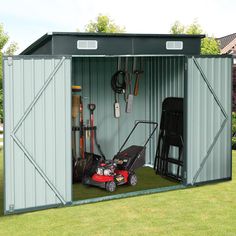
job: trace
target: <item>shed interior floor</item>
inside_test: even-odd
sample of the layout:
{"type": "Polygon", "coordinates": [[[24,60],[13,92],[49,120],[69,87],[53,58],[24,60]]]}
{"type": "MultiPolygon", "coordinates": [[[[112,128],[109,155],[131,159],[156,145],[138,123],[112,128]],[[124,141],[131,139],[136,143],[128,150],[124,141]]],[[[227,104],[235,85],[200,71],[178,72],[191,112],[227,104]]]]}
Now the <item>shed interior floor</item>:
{"type": "Polygon", "coordinates": [[[153,168],[147,167],[143,167],[141,168],[136,170],[136,173],[138,178],[138,182],[136,186],[122,185],[117,187],[116,191],[112,193],[107,192],[105,189],[103,189],[96,187],[87,185],[79,184],[73,184],[73,199],[74,201],[106,196],[111,195],[124,193],[137,191],[151,189],[165,187],[179,185],[179,182],[165,178],[155,174],[153,168]]]}

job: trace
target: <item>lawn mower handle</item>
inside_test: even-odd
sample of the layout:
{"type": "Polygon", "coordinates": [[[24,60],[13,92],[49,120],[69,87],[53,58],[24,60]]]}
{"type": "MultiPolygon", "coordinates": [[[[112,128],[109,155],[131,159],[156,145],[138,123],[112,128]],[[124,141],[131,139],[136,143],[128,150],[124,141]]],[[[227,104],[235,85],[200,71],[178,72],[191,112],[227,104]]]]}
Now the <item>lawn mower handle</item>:
{"type": "Polygon", "coordinates": [[[147,144],[153,135],[156,130],[158,126],[158,123],[157,122],[147,121],[138,120],[134,122],[136,123],[135,124],[133,128],[126,139],[121,147],[118,152],[118,154],[119,154],[127,142],[134,131],[139,124],[144,124],[155,125],[154,129],[153,130],[147,140],[145,144],[144,145],[145,148],[147,144]]]}

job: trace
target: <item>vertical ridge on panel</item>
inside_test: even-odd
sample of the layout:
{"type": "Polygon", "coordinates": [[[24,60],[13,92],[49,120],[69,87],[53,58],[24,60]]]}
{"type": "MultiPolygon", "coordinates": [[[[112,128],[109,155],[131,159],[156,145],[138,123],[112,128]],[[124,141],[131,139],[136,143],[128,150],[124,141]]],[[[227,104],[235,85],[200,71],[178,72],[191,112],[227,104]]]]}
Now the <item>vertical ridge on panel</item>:
{"type": "MultiPolygon", "coordinates": [[[[72,85],[78,85],[82,86],[82,92],[80,92],[81,97],[83,94],[84,89],[83,76],[83,62],[81,58],[75,58],[74,60],[73,58],[73,62],[74,78],[74,84],[72,85]]],[[[76,132],[75,137],[76,135],[76,142],[76,156],[80,156],[79,153],[79,141],[78,143],[79,137],[79,132],[76,132]]],[[[79,114],[75,122],[76,125],[79,125],[79,114]]]]}
{"type": "Polygon", "coordinates": [[[192,102],[193,102],[190,95],[188,94],[192,92],[192,82],[190,79],[190,75],[192,74],[193,66],[192,68],[193,62],[192,60],[188,58],[187,61],[188,65],[187,78],[187,85],[188,87],[186,88],[188,97],[184,98],[187,100],[187,108],[186,113],[187,111],[187,116],[186,116],[188,120],[186,122],[187,136],[186,134],[187,139],[186,141],[187,147],[187,151],[186,155],[187,163],[186,170],[187,168],[187,183],[189,183],[191,182],[192,170],[192,162],[191,164],[192,156],[192,146],[193,148],[192,141],[192,132],[189,132],[190,128],[191,130],[190,124],[193,124],[193,115],[190,108],[192,107],[192,102]]]}
{"type": "MultiPolygon", "coordinates": [[[[225,151],[227,154],[228,159],[227,160],[227,175],[232,178],[232,153],[231,149],[232,135],[232,115],[228,116],[227,135],[227,147],[225,147],[225,151]]],[[[227,68],[225,73],[228,79],[227,82],[227,86],[228,90],[227,92],[228,96],[225,100],[225,106],[227,107],[227,111],[229,111],[231,115],[232,105],[232,79],[231,81],[232,75],[232,58],[227,58],[229,59],[225,62],[226,64],[226,68],[227,68]],[[228,101],[229,99],[229,103],[228,101]]]]}
{"type": "MultiPolygon", "coordinates": [[[[52,100],[53,104],[52,103],[53,107],[52,117],[53,119],[53,127],[52,132],[54,136],[53,145],[54,145],[53,154],[54,154],[52,158],[53,160],[54,181],[54,185],[56,186],[57,180],[57,164],[56,166],[57,160],[56,161],[57,155],[57,135],[56,130],[57,132],[57,127],[56,118],[57,120],[56,113],[56,108],[57,110],[55,103],[56,105],[56,90],[57,90],[56,86],[55,75],[52,82],[53,89],[52,87],[53,92],[53,96],[52,100]]],[[[52,63],[52,68],[55,68],[56,64],[56,62],[54,58],[51,63],[52,63]]],[[[59,201],[55,193],[54,198],[56,203],[59,203],[59,201]]]]}
{"type": "MultiPolygon", "coordinates": [[[[21,149],[20,149],[16,143],[14,143],[15,150],[14,157],[15,184],[14,183],[15,191],[15,208],[24,208],[25,204],[24,197],[24,154],[21,149]]],[[[14,121],[14,125],[13,129],[19,121],[23,114],[23,84],[22,63],[21,58],[20,60],[16,60],[13,69],[14,82],[13,86],[14,92],[14,115],[15,113],[14,121]]],[[[22,144],[23,144],[22,138],[23,132],[23,125],[24,127],[23,123],[19,128],[19,129],[16,133],[17,138],[19,139],[22,144]]]]}
{"type": "MultiPolygon", "coordinates": [[[[99,67],[101,66],[99,62],[94,58],[90,58],[88,59],[89,63],[88,62],[89,66],[86,70],[88,75],[89,84],[88,91],[89,91],[88,96],[88,100],[86,106],[84,107],[86,111],[84,114],[86,114],[84,118],[84,123],[90,125],[90,112],[88,108],[88,104],[93,102],[96,106],[96,108],[94,112],[94,116],[95,122],[100,121],[100,112],[98,112],[98,108],[101,108],[102,111],[102,104],[100,101],[102,92],[102,88],[101,84],[103,79],[102,75],[102,73],[100,77],[100,70],[103,70],[99,67]]],[[[87,146],[87,152],[90,152],[90,139],[85,140],[88,145],[87,146]]],[[[103,132],[103,131],[104,130],[100,131],[103,132]]]]}
{"type": "Polygon", "coordinates": [[[14,150],[12,138],[10,136],[11,130],[13,129],[13,125],[14,113],[12,112],[13,108],[13,93],[11,93],[13,84],[12,68],[13,67],[8,65],[6,58],[3,62],[4,70],[4,105],[5,111],[4,116],[5,114],[4,129],[4,164],[5,170],[9,170],[4,172],[5,177],[4,182],[5,194],[4,198],[4,202],[5,206],[4,207],[5,212],[9,210],[10,206],[10,205],[14,204],[14,170],[13,166],[14,166],[13,158],[14,154],[14,150]]]}
{"type": "MultiPolygon", "coordinates": [[[[211,65],[207,67],[210,68],[209,75],[209,80],[210,80],[215,92],[217,96],[220,100],[222,103],[222,93],[221,88],[224,88],[220,86],[221,81],[220,76],[221,65],[221,61],[215,58],[207,63],[211,65]]],[[[209,163],[207,163],[207,168],[205,168],[205,169],[209,170],[211,166],[211,174],[212,175],[206,174],[210,172],[208,171],[204,175],[208,178],[212,179],[216,179],[220,178],[221,174],[220,175],[221,169],[224,169],[224,163],[222,163],[221,159],[216,158],[216,159],[213,157],[219,155],[219,153],[223,154],[219,144],[217,144],[211,153],[211,157],[209,159],[209,163]]],[[[214,113],[214,117],[210,117],[210,118],[215,120],[211,127],[213,131],[214,129],[218,131],[224,119],[224,117],[218,106],[216,102],[214,100],[214,108],[215,112],[214,113]]],[[[222,140],[222,136],[220,136],[217,142],[224,142],[224,140],[222,140]]],[[[215,135],[215,134],[210,139],[211,141],[215,135]]],[[[208,68],[206,67],[205,71],[208,68]]],[[[209,109],[208,112],[209,114],[209,109]]]]}
{"type": "MultiPolygon", "coordinates": [[[[209,138],[206,139],[205,133],[206,129],[204,119],[205,121],[205,111],[207,108],[206,99],[204,99],[204,94],[207,90],[207,86],[206,85],[203,81],[201,77],[202,77],[200,73],[198,71],[197,73],[198,77],[197,80],[198,86],[196,86],[197,92],[196,96],[197,106],[197,110],[199,111],[197,115],[198,119],[197,127],[198,147],[202,147],[201,149],[197,148],[198,155],[202,156],[202,158],[205,154],[205,151],[209,145],[209,141],[208,140],[209,138]]],[[[204,71],[204,60],[201,66],[204,71]]],[[[202,160],[199,160],[198,166],[200,166],[202,160]]],[[[207,127],[207,132],[209,132],[209,128],[211,127],[207,127]]],[[[199,180],[201,177],[201,175],[199,175],[199,180]]]]}
{"type": "MultiPolygon", "coordinates": [[[[151,70],[153,71],[153,78],[151,77],[149,73],[143,72],[145,73],[144,75],[145,81],[148,81],[148,83],[146,82],[144,86],[146,87],[146,92],[145,101],[146,101],[145,105],[146,109],[145,114],[145,120],[152,120],[153,110],[152,111],[153,105],[153,99],[151,99],[153,96],[153,85],[155,78],[155,73],[154,68],[155,62],[152,66],[151,70]]],[[[150,164],[151,160],[151,145],[152,139],[148,145],[147,144],[146,151],[146,164],[150,164]]],[[[150,127],[149,125],[145,127],[145,139],[146,139],[152,127],[150,127]]],[[[144,63],[145,61],[144,65],[148,64],[147,63],[145,59],[144,63]]],[[[145,66],[144,68],[146,68],[145,66]]]]}
{"type": "MultiPolygon", "coordinates": [[[[42,155],[43,153],[42,160],[43,170],[45,173],[47,164],[46,161],[46,129],[45,130],[46,122],[46,118],[45,107],[46,105],[45,92],[41,95],[42,97],[42,105],[43,103],[42,111],[43,123],[42,121],[43,127],[43,132],[42,134],[43,140],[42,142],[43,148],[42,155]]],[[[43,60],[43,75],[44,73],[43,80],[43,85],[47,79],[48,76],[46,72],[46,64],[47,64],[46,60],[43,60]]],[[[43,204],[47,204],[47,189],[46,191],[47,185],[45,179],[44,182],[44,199],[45,203],[43,204]]]]}
{"type": "MultiPolygon", "coordinates": [[[[54,77],[46,89],[44,93],[45,95],[45,147],[45,157],[46,161],[45,172],[50,181],[55,185],[55,175],[56,177],[55,168],[55,161],[56,163],[55,156],[55,137],[56,139],[55,130],[55,123],[54,125],[55,119],[54,106],[55,102],[54,97],[54,89],[55,79],[54,77]]],[[[45,187],[47,204],[51,204],[55,203],[55,195],[52,191],[50,187],[46,184],[46,186],[45,187]]],[[[55,64],[54,60],[48,60],[46,64],[45,65],[45,69],[46,79],[54,67],[55,69],[55,64]]]]}
{"type": "MultiPolygon", "coordinates": [[[[64,116],[65,108],[65,100],[64,77],[63,78],[64,72],[64,64],[62,64],[58,71],[55,75],[54,80],[55,78],[55,88],[56,86],[55,95],[55,101],[56,108],[55,112],[56,122],[56,148],[57,146],[55,159],[56,167],[56,187],[57,189],[60,193],[62,197],[65,197],[64,180],[62,177],[65,177],[65,168],[64,164],[65,146],[64,140],[65,130],[64,131],[65,124],[65,114],[64,116]]],[[[56,60],[56,64],[58,64],[60,60],[56,60]]],[[[60,203],[59,199],[58,198],[58,203],[60,203]]]]}
{"type": "MultiPolygon", "coordinates": [[[[214,138],[216,134],[216,133],[220,128],[221,120],[220,118],[222,114],[220,113],[219,108],[217,104],[214,99],[213,95],[212,94],[209,100],[210,100],[210,105],[205,108],[204,113],[205,114],[204,118],[205,119],[201,121],[204,126],[206,131],[204,132],[206,142],[209,146],[203,146],[206,151],[209,148],[210,144],[214,138]],[[214,118],[214,124],[212,121],[207,127],[207,122],[204,122],[204,120],[209,120],[213,120],[214,118]]],[[[210,61],[206,59],[203,64],[203,66],[204,72],[208,74],[208,80],[211,85],[214,89],[216,93],[216,94],[220,99],[219,94],[219,92],[217,88],[218,75],[214,73],[215,63],[215,59],[214,59],[210,61]]],[[[214,150],[212,150],[208,160],[209,162],[206,166],[206,168],[203,168],[202,175],[202,179],[203,181],[206,177],[212,179],[216,179],[214,171],[215,168],[216,170],[218,165],[218,161],[214,162],[214,150]]],[[[206,96],[204,97],[206,101],[207,101],[207,92],[209,92],[207,87],[205,85],[206,96]]],[[[205,102],[206,104],[207,106],[208,102],[205,102]]],[[[213,148],[216,149],[218,148],[213,148]]]]}
{"type": "MultiPolygon", "coordinates": [[[[157,60],[155,57],[155,61],[153,64],[153,75],[152,80],[150,76],[149,80],[151,85],[150,90],[149,101],[150,105],[148,106],[149,108],[149,117],[146,119],[148,120],[156,122],[156,90],[157,73],[156,68],[157,60]]],[[[155,133],[149,143],[148,163],[146,164],[153,164],[155,156],[155,147],[157,142],[156,139],[156,133],[155,133]]],[[[149,135],[152,131],[154,127],[155,126],[151,125],[149,126],[148,127],[148,132],[146,138],[147,139],[149,135]]],[[[144,60],[145,64],[147,64],[147,62],[148,61],[144,60]]]]}
{"type": "MultiPolygon", "coordinates": [[[[36,134],[35,139],[35,160],[36,162],[43,171],[45,170],[44,165],[43,157],[44,155],[44,132],[42,128],[43,126],[44,116],[43,111],[44,105],[44,101],[43,96],[41,96],[35,105],[35,130],[36,134]]],[[[41,73],[44,72],[44,59],[36,59],[35,62],[35,94],[37,94],[42,87],[44,82],[44,74],[41,73]]],[[[45,203],[45,181],[37,171],[36,172],[36,204],[37,206],[44,205],[45,203]]]]}
{"type": "MultiPolygon", "coordinates": [[[[25,107],[25,90],[26,90],[25,86],[28,86],[25,84],[24,77],[25,79],[24,66],[24,61],[25,60],[21,59],[21,63],[20,67],[21,67],[22,85],[22,113],[21,117],[24,113],[26,108],[25,107]]],[[[26,170],[26,162],[25,158],[27,158],[25,154],[23,154],[23,162],[22,160],[23,171],[22,175],[23,181],[23,193],[24,203],[23,208],[26,207],[26,176],[25,178],[26,170]]],[[[22,143],[25,147],[25,127],[26,119],[22,124],[22,135],[21,137],[22,143]]]]}
{"type": "MultiPolygon", "coordinates": [[[[30,207],[34,207],[35,205],[35,169],[26,156],[24,157],[25,165],[25,207],[29,208],[30,207]]],[[[34,97],[33,82],[34,84],[33,64],[33,60],[29,59],[30,60],[24,60],[24,93],[23,92],[24,100],[24,112],[29,106],[32,101],[33,101],[34,97]]],[[[25,147],[28,151],[34,160],[34,112],[33,108],[26,118],[24,122],[24,138],[25,136],[24,145],[25,147]]]]}
{"type": "MultiPolygon", "coordinates": [[[[106,103],[106,110],[108,111],[103,113],[108,115],[109,116],[105,117],[105,121],[106,125],[108,120],[109,125],[107,127],[107,128],[109,132],[107,132],[106,139],[104,143],[108,143],[106,142],[108,141],[110,136],[114,137],[113,145],[114,143],[113,156],[119,147],[118,146],[118,137],[115,136],[114,133],[118,128],[118,122],[116,121],[114,122],[114,126],[113,124],[114,114],[113,105],[114,107],[115,98],[113,90],[111,89],[111,85],[110,80],[111,82],[111,77],[115,72],[117,67],[116,64],[117,60],[115,58],[109,59],[111,60],[107,59],[106,62],[106,68],[111,68],[107,71],[106,75],[106,79],[104,82],[104,83],[106,87],[105,91],[106,103]],[[109,119],[109,117],[112,117],[112,119],[109,119]]],[[[106,147],[109,148],[109,147],[110,146],[106,147]]]]}
{"type": "Polygon", "coordinates": [[[65,87],[65,115],[65,148],[66,146],[65,155],[65,187],[66,185],[65,194],[65,200],[69,203],[72,199],[72,168],[71,139],[71,59],[67,59],[65,62],[65,71],[64,75],[65,87]]]}

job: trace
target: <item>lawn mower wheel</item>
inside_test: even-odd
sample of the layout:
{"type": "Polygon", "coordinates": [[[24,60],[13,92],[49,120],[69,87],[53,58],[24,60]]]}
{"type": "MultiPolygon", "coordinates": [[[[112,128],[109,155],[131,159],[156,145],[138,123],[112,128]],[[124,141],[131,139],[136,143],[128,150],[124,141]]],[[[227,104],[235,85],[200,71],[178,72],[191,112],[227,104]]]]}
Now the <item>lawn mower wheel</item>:
{"type": "Polygon", "coordinates": [[[106,190],[110,192],[114,192],[116,189],[116,183],[113,181],[109,181],[111,182],[107,182],[106,185],[106,190]]]}
{"type": "Polygon", "coordinates": [[[128,181],[129,185],[134,186],[136,185],[138,180],[136,174],[135,173],[131,173],[129,176],[128,181]]]}

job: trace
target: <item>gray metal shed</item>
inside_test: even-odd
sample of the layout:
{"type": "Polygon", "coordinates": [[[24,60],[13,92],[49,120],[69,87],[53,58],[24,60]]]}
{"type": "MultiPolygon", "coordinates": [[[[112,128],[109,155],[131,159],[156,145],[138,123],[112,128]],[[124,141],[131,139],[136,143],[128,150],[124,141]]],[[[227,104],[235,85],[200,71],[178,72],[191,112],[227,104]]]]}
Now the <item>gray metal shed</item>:
{"type": "MultiPolygon", "coordinates": [[[[129,130],[136,119],[160,121],[161,105],[164,98],[172,96],[184,98],[184,163],[182,171],[183,181],[178,187],[181,188],[211,181],[230,180],[232,176],[231,131],[231,100],[232,58],[228,56],[200,56],[200,41],[203,35],[160,35],[114,34],[56,33],[50,33],[45,35],[30,46],[18,56],[4,57],[3,61],[4,77],[4,149],[5,197],[4,210],[6,214],[63,205],[79,204],[134,195],[152,193],[176,188],[153,189],[149,190],[85,200],[72,203],[71,156],[71,84],[81,84],[83,88],[83,96],[88,97],[87,103],[92,102],[97,104],[96,122],[98,127],[98,137],[106,155],[112,158],[129,130]],[[118,57],[127,57],[131,59],[135,57],[144,58],[144,74],[140,82],[140,94],[135,101],[132,114],[122,113],[120,119],[113,118],[113,93],[110,87],[110,78],[117,68],[117,61],[118,57]]],[[[155,137],[147,148],[146,164],[153,165],[157,138],[155,137]]],[[[151,131],[144,127],[135,135],[135,140],[140,140],[141,134],[147,136],[151,131]]]]}

